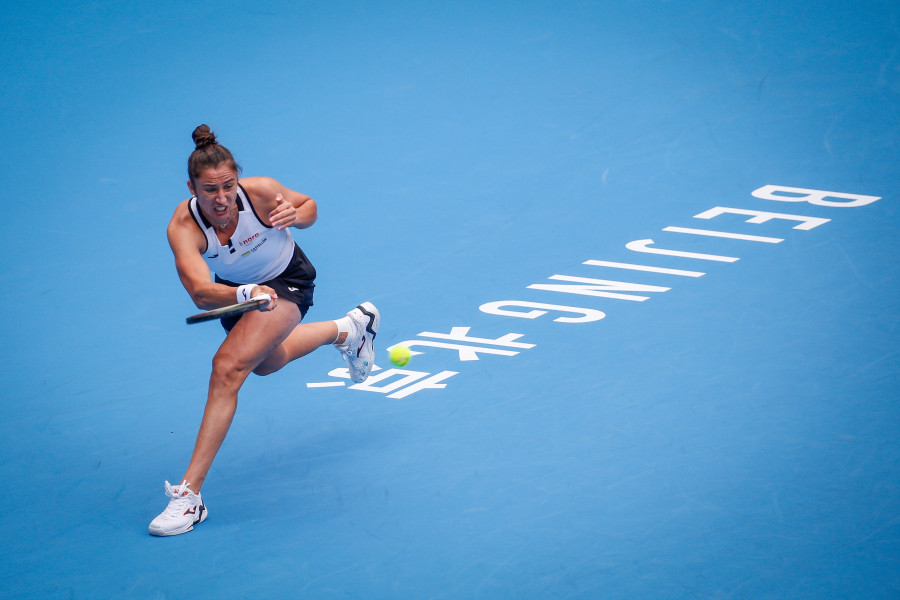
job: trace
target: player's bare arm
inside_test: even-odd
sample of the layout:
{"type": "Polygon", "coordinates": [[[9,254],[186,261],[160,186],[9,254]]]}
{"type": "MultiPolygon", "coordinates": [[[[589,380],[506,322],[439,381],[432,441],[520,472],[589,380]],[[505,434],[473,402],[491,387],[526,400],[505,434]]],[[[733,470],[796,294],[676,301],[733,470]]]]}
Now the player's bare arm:
{"type": "Polygon", "coordinates": [[[316,203],[311,197],[287,188],[275,179],[268,177],[249,177],[241,180],[241,184],[245,189],[258,209],[260,216],[266,224],[281,229],[289,226],[299,229],[305,229],[314,224],[318,216],[316,203]]]}
{"type": "MultiPolygon", "coordinates": [[[[183,285],[197,307],[206,310],[232,305],[236,303],[235,289],[232,287],[216,283],[211,280],[211,273],[208,266],[201,256],[206,250],[206,238],[193,221],[188,208],[188,200],[179,204],[168,226],[167,233],[169,244],[174,254],[176,270],[183,285]]],[[[265,286],[256,286],[252,291],[253,296],[263,293],[269,293],[273,298],[277,297],[274,291],[265,286]]],[[[272,304],[265,309],[274,309],[274,302],[272,304]]]]}

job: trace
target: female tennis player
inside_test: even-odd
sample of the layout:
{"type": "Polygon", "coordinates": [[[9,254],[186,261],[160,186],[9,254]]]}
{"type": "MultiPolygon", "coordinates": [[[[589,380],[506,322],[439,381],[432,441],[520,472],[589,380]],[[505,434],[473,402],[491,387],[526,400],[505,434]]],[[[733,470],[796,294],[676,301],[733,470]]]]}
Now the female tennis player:
{"type": "Polygon", "coordinates": [[[366,380],[374,362],[374,341],[380,322],[380,314],[372,303],[363,303],[339,320],[300,324],[313,302],[315,270],[287,228],[306,229],[317,220],[317,203],[310,197],[289,189],[274,179],[263,177],[239,178],[240,169],[230,151],[218,143],[208,126],[200,125],[193,133],[195,148],[188,161],[190,199],[178,205],[168,227],[168,238],[181,281],[197,307],[208,310],[267,295],[270,301],[256,311],[221,320],[228,333],[213,358],[207,401],[191,459],[179,486],[165,484],[165,493],[171,498],[165,511],[151,522],[149,530],[152,535],[165,536],[185,533],[208,516],[200,491],[211,466],[235,415],[239,390],[249,374],[267,375],[324,345],[333,344],[347,360],[351,379],[357,383],[366,380]]]}

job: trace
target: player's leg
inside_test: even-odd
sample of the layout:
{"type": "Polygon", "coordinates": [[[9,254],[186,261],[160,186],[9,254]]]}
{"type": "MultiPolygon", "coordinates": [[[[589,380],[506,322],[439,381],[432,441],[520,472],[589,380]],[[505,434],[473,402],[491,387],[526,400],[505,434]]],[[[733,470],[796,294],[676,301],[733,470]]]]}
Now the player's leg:
{"type": "Polygon", "coordinates": [[[335,342],[338,336],[338,325],[336,321],[326,321],[313,323],[302,323],[296,326],[286,339],[261,362],[253,372],[258,375],[266,375],[276,372],[290,362],[311,353],[318,348],[335,342]]]}
{"type": "Polygon", "coordinates": [[[346,316],[337,320],[298,325],[277,349],[272,351],[253,372],[259,375],[266,375],[276,372],[290,362],[308,354],[322,346],[333,344],[348,359],[349,372],[352,380],[357,383],[365,380],[374,364],[374,340],[380,324],[380,313],[373,304],[367,302],[348,312],[346,316]]]}
{"type": "Polygon", "coordinates": [[[208,513],[199,493],[211,465],[229,429],[236,410],[238,391],[251,371],[288,336],[300,318],[300,311],[294,303],[281,302],[272,311],[247,313],[236,324],[220,347],[214,358],[206,406],[192,457],[180,486],[172,486],[166,481],[166,493],[171,499],[165,511],[151,522],[149,530],[152,535],[174,535],[190,531],[195,524],[203,521],[208,513]]]}
{"type": "Polygon", "coordinates": [[[290,335],[300,317],[299,307],[290,302],[281,302],[271,311],[247,313],[241,318],[228,335],[214,357],[206,406],[191,461],[183,479],[189,482],[194,492],[199,492],[214,458],[218,451],[229,429],[237,407],[238,391],[250,373],[290,335]]]}

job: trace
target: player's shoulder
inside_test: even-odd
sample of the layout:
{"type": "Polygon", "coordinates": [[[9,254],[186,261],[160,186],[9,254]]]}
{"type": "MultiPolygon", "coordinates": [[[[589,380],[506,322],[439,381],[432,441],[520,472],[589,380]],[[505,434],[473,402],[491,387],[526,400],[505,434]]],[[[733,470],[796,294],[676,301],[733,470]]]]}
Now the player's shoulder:
{"type": "Polygon", "coordinates": [[[248,194],[253,195],[254,193],[267,195],[277,193],[282,186],[277,180],[271,177],[263,176],[256,176],[252,177],[242,178],[238,181],[248,194]]]}
{"type": "Polygon", "coordinates": [[[175,208],[174,212],[170,221],[170,227],[180,225],[189,222],[192,218],[189,206],[190,200],[189,198],[178,203],[175,208]]]}
{"type": "Polygon", "coordinates": [[[193,229],[199,231],[195,223],[189,207],[190,199],[186,199],[178,204],[175,209],[167,228],[167,232],[169,237],[177,236],[186,232],[193,233],[193,229]]]}

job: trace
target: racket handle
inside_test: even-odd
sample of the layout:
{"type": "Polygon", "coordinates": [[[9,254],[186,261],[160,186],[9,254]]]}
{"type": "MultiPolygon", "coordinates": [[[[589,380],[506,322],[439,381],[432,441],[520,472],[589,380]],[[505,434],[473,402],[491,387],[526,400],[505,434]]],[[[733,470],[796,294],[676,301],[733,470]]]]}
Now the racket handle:
{"type": "Polygon", "coordinates": [[[268,303],[272,302],[271,301],[271,297],[268,293],[263,293],[258,295],[251,298],[251,301],[264,300],[267,302],[263,305],[259,308],[261,308],[264,306],[268,306],[268,303]]]}

